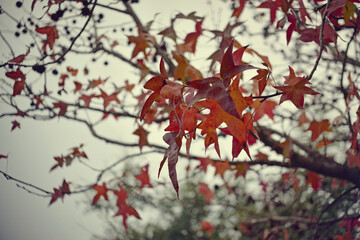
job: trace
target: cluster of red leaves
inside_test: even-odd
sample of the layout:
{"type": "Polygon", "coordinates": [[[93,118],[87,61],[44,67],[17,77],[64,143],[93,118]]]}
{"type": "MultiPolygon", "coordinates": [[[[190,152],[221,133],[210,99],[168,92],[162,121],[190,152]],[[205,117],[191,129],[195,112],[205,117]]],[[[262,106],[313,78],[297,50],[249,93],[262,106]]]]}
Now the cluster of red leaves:
{"type": "MultiPolygon", "coordinates": [[[[92,205],[96,205],[101,196],[107,201],[109,200],[108,196],[108,192],[112,192],[115,196],[117,198],[116,205],[118,208],[117,213],[116,211],[115,216],[122,216],[123,220],[123,226],[127,232],[127,219],[129,216],[133,216],[141,220],[141,218],[137,211],[127,202],[128,196],[126,189],[125,190],[121,184],[117,185],[119,189],[112,189],[107,187],[105,182],[101,185],[95,184],[92,189],[96,190],[96,194],[93,199],[92,205]]],[[[149,176],[148,171],[149,165],[147,164],[141,168],[141,173],[134,176],[141,182],[140,190],[141,189],[146,186],[150,188],[154,187],[151,185],[149,176]]]]}
{"type": "MultiPolygon", "coordinates": [[[[170,124],[165,130],[169,132],[162,137],[169,146],[160,165],[159,174],[166,160],[168,160],[169,176],[178,195],[178,185],[176,171],[176,166],[178,159],[178,154],[182,146],[182,139],[186,137],[186,150],[189,155],[191,141],[196,138],[195,132],[198,128],[204,136],[205,149],[212,145],[221,159],[220,148],[218,141],[218,130],[233,137],[232,152],[233,158],[237,158],[243,149],[251,159],[248,146],[254,143],[258,137],[252,122],[258,121],[264,112],[273,120],[273,110],[277,103],[263,98],[264,101],[257,100],[250,96],[244,97],[240,86],[240,77],[242,72],[256,68],[242,62],[242,56],[247,51],[247,47],[241,47],[233,52],[234,41],[231,41],[221,60],[220,73],[208,78],[194,79],[183,84],[170,80],[165,68],[163,60],[160,61],[160,71],[161,75],[153,77],[145,83],[144,88],[150,90],[150,94],[144,104],[139,118],[143,120],[154,102],[162,102],[166,100],[173,109],[170,114],[170,124]],[[243,111],[250,108],[255,108],[255,115],[243,111]],[[208,109],[208,114],[201,113],[203,109],[208,109]],[[226,128],[220,127],[226,123],[226,128]]],[[[275,86],[274,88],[281,91],[280,103],[289,100],[298,108],[303,108],[305,94],[315,95],[319,93],[306,86],[310,82],[304,77],[297,77],[293,69],[289,67],[290,75],[285,77],[284,86],[275,86]]],[[[259,96],[264,92],[270,72],[270,68],[257,70],[257,74],[253,79],[258,84],[259,96]]],[[[231,168],[223,162],[216,162],[216,174],[223,176],[225,170],[231,168]]],[[[147,143],[146,133],[139,128],[135,134],[140,136],[140,148],[147,143]]],[[[322,131],[330,131],[325,128],[320,130],[311,125],[309,128],[317,138],[322,131]]]]}
{"type": "Polygon", "coordinates": [[[50,171],[52,171],[56,169],[58,167],[63,167],[64,163],[65,163],[66,166],[70,166],[72,164],[73,160],[77,159],[80,161],[83,159],[88,159],[88,158],[85,152],[81,150],[83,146],[83,145],[78,146],[80,147],[74,147],[70,153],[64,156],[63,155],[59,156],[55,156],[54,159],[57,163],[53,166],[51,167],[50,171]]]}
{"type": "Polygon", "coordinates": [[[13,87],[13,96],[16,96],[20,94],[23,90],[25,86],[25,83],[26,77],[20,69],[19,67],[16,71],[5,72],[7,73],[5,75],[9,78],[13,79],[15,81],[13,87]]]}
{"type": "Polygon", "coordinates": [[[59,198],[63,200],[64,196],[71,193],[69,186],[69,185],[64,179],[63,181],[63,185],[58,188],[54,188],[54,192],[51,197],[51,199],[49,205],[50,205],[56,201],[59,198]]]}
{"type": "MultiPolygon", "coordinates": [[[[354,28],[358,33],[360,28],[360,16],[359,14],[356,19],[354,15],[356,8],[354,4],[360,2],[357,0],[334,0],[326,7],[327,3],[318,7],[318,11],[324,16],[325,15],[330,20],[331,24],[327,22],[323,26],[318,26],[314,28],[298,28],[299,25],[307,26],[307,20],[312,21],[312,20],[304,4],[303,0],[295,1],[281,0],[267,0],[259,5],[258,8],[266,8],[270,10],[270,23],[274,24],[278,10],[283,12],[285,16],[277,21],[276,27],[283,29],[287,21],[289,24],[286,31],[286,37],[288,45],[291,40],[292,35],[294,31],[300,35],[299,39],[304,42],[315,42],[321,46],[319,35],[323,27],[323,44],[334,43],[337,47],[337,36],[336,29],[347,28],[354,28]],[[300,14],[300,18],[295,16],[294,9],[298,9],[300,14]],[[300,6],[295,7],[296,2],[300,6]],[[342,23],[340,19],[345,19],[342,23]]],[[[234,10],[233,15],[239,17],[243,7],[247,1],[240,1],[240,6],[234,10]]]]}

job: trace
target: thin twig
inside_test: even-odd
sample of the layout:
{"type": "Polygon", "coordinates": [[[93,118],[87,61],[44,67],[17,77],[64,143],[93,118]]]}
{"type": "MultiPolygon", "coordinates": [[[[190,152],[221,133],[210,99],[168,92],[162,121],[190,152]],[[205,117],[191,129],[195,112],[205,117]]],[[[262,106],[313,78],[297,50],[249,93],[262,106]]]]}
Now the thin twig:
{"type": "Polygon", "coordinates": [[[324,208],[322,210],[319,215],[317,219],[316,224],[315,232],[312,239],[315,240],[319,229],[318,230],[319,223],[321,218],[324,213],[338,202],[343,197],[349,193],[353,190],[357,188],[357,186],[354,186],[349,189],[345,191],[336,198],[329,204],[324,208]]]}
{"type": "Polygon", "coordinates": [[[325,5],[324,15],[322,19],[322,22],[320,30],[319,39],[320,45],[320,49],[319,53],[312,70],[308,77],[308,80],[311,80],[313,75],[315,72],[320,61],[321,57],[324,47],[323,34],[324,36],[324,29],[326,18],[326,13],[329,5],[331,1],[332,0],[328,0],[326,6],[325,5]]]}
{"type": "Polygon", "coordinates": [[[31,188],[33,188],[39,191],[49,195],[49,194],[53,194],[52,193],[42,188],[36,186],[32,184],[25,182],[24,181],[11,176],[8,174],[0,170],[0,173],[4,175],[4,176],[7,180],[11,180],[21,184],[27,186],[31,188]]]}

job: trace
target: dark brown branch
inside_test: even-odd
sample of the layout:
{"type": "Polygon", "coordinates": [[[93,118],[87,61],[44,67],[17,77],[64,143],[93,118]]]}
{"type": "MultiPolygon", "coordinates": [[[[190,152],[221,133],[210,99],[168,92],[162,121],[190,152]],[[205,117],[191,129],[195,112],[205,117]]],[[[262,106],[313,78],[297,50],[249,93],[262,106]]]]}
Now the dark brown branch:
{"type": "MultiPolygon", "coordinates": [[[[340,164],[330,159],[319,154],[312,155],[309,153],[305,156],[299,154],[294,151],[292,151],[290,155],[291,163],[291,167],[295,168],[299,167],[327,176],[347,180],[353,183],[358,187],[360,187],[360,168],[350,168],[344,164],[340,164]]],[[[270,147],[277,153],[281,155],[283,154],[283,147],[281,147],[279,143],[271,138],[271,132],[258,128],[257,131],[260,138],[262,142],[266,145],[270,147]]]]}
{"type": "MultiPolygon", "coordinates": [[[[282,223],[289,222],[293,224],[300,223],[311,225],[317,224],[315,220],[312,218],[308,218],[296,216],[274,216],[272,217],[260,218],[248,220],[249,221],[244,221],[243,223],[251,225],[253,225],[270,222],[277,222],[282,223]]],[[[360,217],[360,214],[353,214],[351,215],[334,218],[329,219],[322,221],[319,222],[318,225],[329,225],[333,224],[342,220],[351,219],[356,219],[360,217]]]]}

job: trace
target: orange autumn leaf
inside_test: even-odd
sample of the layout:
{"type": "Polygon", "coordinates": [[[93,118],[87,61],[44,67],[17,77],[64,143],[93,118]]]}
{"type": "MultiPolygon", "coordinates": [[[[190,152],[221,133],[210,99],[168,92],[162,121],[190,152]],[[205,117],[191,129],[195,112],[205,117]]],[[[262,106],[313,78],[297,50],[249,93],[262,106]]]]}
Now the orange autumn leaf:
{"type": "Polygon", "coordinates": [[[213,132],[217,128],[223,123],[226,123],[230,132],[232,136],[236,138],[239,142],[241,144],[245,143],[246,139],[245,132],[245,126],[242,120],[224,111],[217,102],[216,100],[212,99],[207,99],[209,100],[204,100],[197,103],[200,106],[206,108],[210,110],[210,112],[205,120],[199,125],[199,129],[202,129],[201,133],[202,135],[207,134],[213,132]]]}
{"type": "Polygon", "coordinates": [[[146,49],[150,47],[149,41],[147,40],[151,39],[151,36],[141,31],[140,27],[138,27],[138,36],[128,36],[128,39],[130,43],[134,43],[135,44],[135,48],[134,48],[132,53],[131,58],[135,58],[140,52],[143,52],[145,58],[147,61],[148,54],[146,51],[146,49]]]}
{"type": "Polygon", "coordinates": [[[42,49],[44,53],[46,51],[46,47],[49,46],[49,47],[52,51],[54,44],[55,40],[59,38],[59,35],[56,27],[54,26],[47,26],[43,27],[39,27],[35,29],[37,33],[44,34],[46,35],[46,40],[44,41],[42,49]]]}
{"type": "Polygon", "coordinates": [[[311,122],[309,127],[307,130],[307,131],[311,131],[312,133],[311,137],[311,141],[315,141],[320,135],[321,133],[326,132],[332,132],[331,125],[330,127],[329,120],[327,119],[325,119],[319,122],[315,120],[311,122]]]}
{"type": "Polygon", "coordinates": [[[273,114],[274,109],[278,104],[275,102],[271,100],[267,99],[262,101],[262,100],[259,99],[253,103],[252,106],[255,110],[254,111],[254,116],[253,118],[255,122],[262,118],[263,116],[267,115],[270,119],[274,120],[274,112],[273,114]]]}
{"type": "Polygon", "coordinates": [[[213,165],[215,168],[215,176],[219,174],[223,179],[224,177],[225,171],[230,170],[231,170],[231,167],[229,163],[229,160],[224,160],[226,161],[217,161],[213,163],[213,165]]]}
{"type": "Polygon", "coordinates": [[[300,115],[299,118],[299,126],[303,126],[302,125],[309,122],[309,120],[306,115],[305,111],[303,110],[300,115]]]}
{"type": "Polygon", "coordinates": [[[70,67],[67,67],[67,71],[73,76],[77,76],[78,70],[70,67]]]}
{"type": "Polygon", "coordinates": [[[235,174],[235,178],[239,178],[237,177],[241,176],[245,177],[247,172],[250,168],[250,165],[248,163],[244,162],[242,163],[240,163],[235,166],[236,173],[235,174]]]}
{"type": "Polygon", "coordinates": [[[316,143],[316,147],[318,148],[329,145],[330,144],[334,143],[334,142],[333,140],[329,140],[329,139],[325,137],[325,138],[321,140],[317,145],[316,143]]]}

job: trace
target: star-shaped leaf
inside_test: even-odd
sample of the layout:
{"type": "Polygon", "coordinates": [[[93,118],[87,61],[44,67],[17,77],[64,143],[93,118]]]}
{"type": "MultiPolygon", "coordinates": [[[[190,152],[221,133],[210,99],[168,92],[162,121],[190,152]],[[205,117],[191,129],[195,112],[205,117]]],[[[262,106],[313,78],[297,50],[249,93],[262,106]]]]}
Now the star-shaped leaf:
{"type": "Polygon", "coordinates": [[[102,186],[98,185],[93,186],[93,189],[97,191],[97,192],[93,199],[92,204],[93,205],[95,205],[101,196],[103,196],[107,201],[108,199],[107,190],[108,192],[108,190],[106,186],[106,183],[103,183],[102,186]]]}
{"type": "Polygon", "coordinates": [[[200,187],[198,191],[198,193],[203,194],[204,194],[204,196],[207,202],[210,204],[212,198],[216,196],[214,194],[211,190],[206,183],[202,182],[199,182],[200,187]]]}
{"type": "Polygon", "coordinates": [[[148,173],[149,164],[146,165],[141,168],[141,173],[137,175],[135,175],[135,178],[141,181],[141,185],[140,188],[141,190],[144,186],[148,185],[147,186],[151,188],[153,187],[151,183],[150,184],[150,179],[148,173]]]}
{"type": "Polygon", "coordinates": [[[331,132],[332,130],[329,123],[329,120],[325,119],[320,122],[319,122],[315,120],[311,122],[309,128],[306,130],[309,131],[309,129],[312,133],[311,137],[311,141],[315,141],[320,135],[321,133],[326,132],[331,132]]]}
{"type": "Polygon", "coordinates": [[[305,86],[308,82],[306,78],[304,78],[304,79],[298,82],[293,85],[289,85],[283,86],[273,87],[283,92],[280,99],[280,104],[286,100],[290,100],[297,108],[302,109],[304,104],[304,95],[307,94],[311,95],[315,95],[320,94],[310,88],[305,86]]]}
{"type": "Polygon", "coordinates": [[[145,145],[150,146],[150,145],[147,139],[147,134],[148,136],[149,132],[145,130],[142,126],[139,126],[139,128],[133,132],[133,134],[139,136],[139,143],[140,151],[141,151],[143,146],[145,145]]]}

